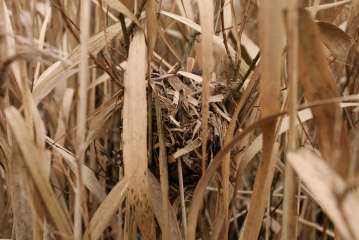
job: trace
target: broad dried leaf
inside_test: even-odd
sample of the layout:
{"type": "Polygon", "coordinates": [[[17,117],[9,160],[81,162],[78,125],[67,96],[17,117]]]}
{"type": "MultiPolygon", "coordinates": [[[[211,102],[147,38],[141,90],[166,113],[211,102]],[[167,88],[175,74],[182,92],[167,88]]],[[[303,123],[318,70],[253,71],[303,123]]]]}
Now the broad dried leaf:
{"type": "MultiPolygon", "coordinates": [[[[307,101],[319,101],[324,99],[338,97],[338,93],[336,83],[332,75],[321,44],[319,32],[314,22],[311,18],[308,12],[304,10],[300,10],[299,25],[299,67],[300,75],[299,79],[304,90],[304,94],[307,101]]],[[[340,118],[341,112],[339,104],[333,103],[334,104],[325,105],[318,107],[312,109],[315,121],[318,128],[320,149],[325,159],[329,162],[331,166],[335,168],[342,177],[346,176],[348,172],[349,161],[350,157],[349,143],[345,127],[340,118]],[[339,151],[337,156],[341,156],[340,159],[336,159],[333,152],[337,150],[339,151]],[[338,131],[333,126],[339,126],[338,131]]]]}
{"type": "MultiPolygon", "coordinates": [[[[78,46],[73,52],[69,58],[66,62],[59,61],[55,63],[44,71],[40,76],[38,80],[34,86],[33,93],[34,98],[37,103],[39,102],[56,87],[59,80],[64,80],[60,78],[61,73],[76,66],[80,63],[80,46],[78,46]]],[[[91,54],[95,55],[101,51],[106,45],[110,41],[120,33],[121,29],[121,23],[117,23],[111,26],[110,26],[104,31],[98,33],[90,38],[88,42],[88,50],[91,54]]]]}
{"type": "MultiPolygon", "coordinates": [[[[161,227],[161,229],[163,225],[164,227],[162,215],[163,208],[161,203],[163,202],[162,200],[161,187],[155,176],[149,171],[148,172],[148,178],[150,193],[151,201],[151,205],[154,213],[158,222],[161,227]]],[[[171,202],[168,202],[169,208],[169,220],[168,225],[169,229],[170,237],[169,239],[178,240],[182,239],[181,236],[181,232],[179,226],[179,224],[176,218],[176,214],[173,208],[170,203],[171,202]]]]}
{"type": "Polygon", "coordinates": [[[302,149],[296,152],[292,152],[288,153],[288,160],[302,180],[312,193],[315,201],[319,204],[333,222],[344,238],[345,239],[359,239],[359,229],[357,225],[359,221],[359,201],[358,196],[349,192],[341,201],[339,196],[349,189],[347,189],[348,187],[343,179],[334,172],[323,160],[313,153],[306,149],[302,149]]]}
{"type": "Polygon", "coordinates": [[[126,195],[128,186],[128,182],[126,178],[124,178],[113,187],[111,191],[103,201],[94,214],[84,235],[84,239],[91,239],[95,240],[100,238],[102,233],[108,226],[111,220],[115,215],[121,204],[126,195]]]}
{"type": "Polygon", "coordinates": [[[134,4],[129,1],[125,1],[125,4],[118,0],[104,0],[105,3],[112,8],[119,12],[123,14],[133,21],[140,27],[142,27],[141,26],[137,19],[129,9],[133,8],[134,4]]]}
{"type": "Polygon", "coordinates": [[[357,0],[352,0],[350,15],[348,20],[346,32],[347,32],[349,36],[353,37],[353,38],[357,36],[357,30],[359,23],[359,1],[357,0]]]}
{"type": "MultiPolygon", "coordinates": [[[[14,36],[15,36],[10,17],[10,13],[8,8],[7,7],[5,0],[1,0],[0,5],[0,11],[2,22],[1,26],[3,30],[2,30],[5,34],[5,41],[6,47],[5,49],[6,53],[6,57],[12,57],[16,55],[16,44],[14,36]]],[[[21,90],[24,88],[23,83],[21,78],[20,65],[17,61],[11,65],[11,69],[14,75],[16,82],[21,90]]]]}
{"type": "MultiPolygon", "coordinates": [[[[196,23],[189,19],[175,14],[170,12],[165,11],[161,11],[160,14],[164,15],[184,24],[199,33],[202,33],[202,27],[196,23]]],[[[222,38],[216,35],[213,36],[213,41],[215,45],[216,46],[220,48],[224,51],[225,51],[225,46],[222,38]]],[[[243,75],[247,72],[249,66],[247,64],[243,59],[240,63],[241,64],[239,70],[240,74],[243,75]]],[[[228,47],[230,53],[233,59],[235,57],[236,53],[234,49],[230,44],[228,47]]]]}
{"type": "MultiPolygon", "coordinates": [[[[280,89],[281,85],[282,59],[282,54],[285,44],[285,33],[282,12],[285,6],[285,1],[276,0],[274,1],[263,1],[259,10],[259,19],[260,27],[259,32],[261,52],[262,57],[261,62],[261,79],[260,86],[262,118],[280,111],[281,98],[280,89]]],[[[256,239],[258,238],[265,210],[274,173],[274,168],[276,163],[275,158],[272,157],[274,144],[276,135],[276,129],[277,119],[273,119],[273,121],[268,123],[262,127],[263,139],[262,159],[256,174],[253,193],[251,197],[250,206],[244,225],[241,239],[256,239]]]]}
{"type": "Polygon", "coordinates": [[[153,214],[150,208],[150,201],[147,177],[147,169],[148,165],[147,154],[147,108],[146,85],[147,61],[147,49],[145,39],[143,32],[138,31],[131,42],[130,46],[127,69],[125,73],[124,88],[125,86],[123,113],[123,156],[125,172],[125,176],[129,179],[129,199],[130,203],[135,209],[135,218],[144,239],[155,239],[155,226],[153,214]]]}
{"type": "Polygon", "coordinates": [[[51,186],[41,161],[44,161],[43,155],[36,146],[32,139],[28,129],[20,113],[13,107],[10,107],[5,110],[5,114],[11,129],[18,143],[23,156],[23,159],[27,168],[42,199],[42,201],[58,230],[67,237],[72,236],[72,230],[71,223],[65,210],[61,206],[51,186]]]}
{"type": "Polygon", "coordinates": [[[335,58],[342,62],[345,62],[347,56],[350,48],[353,43],[352,38],[346,33],[336,26],[332,24],[327,22],[323,22],[319,21],[317,24],[319,28],[320,32],[321,39],[326,46],[331,52],[335,58]]]}
{"type": "Polygon", "coordinates": [[[222,161],[228,152],[244,137],[249,133],[258,128],[273,121],[275,119],[285,114],[282,111],[281,113],[277,113],[270,116],[264,118],[250,125],[242,131],[238,132],[229,143],[222,148],[216,155],[210,163],[204,175],[200,179],[196,186],[193,196],[191,206],[189,210],[188,219],[188,226],[194,225],[195,230],[197,223],[198,215],[203,203],[203,197],[209,183],[214,176],[218,167],[220,166],[222,161]]]}
{"type": "MultiPolygon", "coordinates": [[[[89,168],[85,165],[83,163],[82,168],[82,179],[83,183],[90,192],[100,201],[102,201],[106,196],[105,190],[104,189],[99,182],[96,177],[95,173],[89,168]]],[[[48,137],[46,137],[46,142],[54,148],[64,159],[74,174],[78,171],[77,168],[77,162],[76,158],[72,152],[61,146],[52,139],[48,137]]]]}

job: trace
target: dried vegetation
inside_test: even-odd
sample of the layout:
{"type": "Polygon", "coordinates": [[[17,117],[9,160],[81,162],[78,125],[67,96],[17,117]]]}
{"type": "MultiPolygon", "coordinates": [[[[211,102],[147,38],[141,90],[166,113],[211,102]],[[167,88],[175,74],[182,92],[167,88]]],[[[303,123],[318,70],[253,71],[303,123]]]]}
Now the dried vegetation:
{"type": "Polygon", "coordinates": [[[7,239],[194,239],[359,239],[359,133],[358,128],[359,92],[359,0],[87,0],[0,0],[0,238],[7,239]]]}

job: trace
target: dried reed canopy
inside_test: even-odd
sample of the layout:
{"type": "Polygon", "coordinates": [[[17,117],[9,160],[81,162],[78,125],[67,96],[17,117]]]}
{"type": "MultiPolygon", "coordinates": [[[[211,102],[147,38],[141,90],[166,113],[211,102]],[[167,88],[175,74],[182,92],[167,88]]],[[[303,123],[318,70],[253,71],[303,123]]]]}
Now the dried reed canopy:
{"type": "Polygon", "coordinates": [[[359,239],[359,202],[358,187],[359,133],[356,129],[359,118],[358,44],[359,0],[106,0],[0,0],[0,238],[5,239],[212,239],[359,239]]]}

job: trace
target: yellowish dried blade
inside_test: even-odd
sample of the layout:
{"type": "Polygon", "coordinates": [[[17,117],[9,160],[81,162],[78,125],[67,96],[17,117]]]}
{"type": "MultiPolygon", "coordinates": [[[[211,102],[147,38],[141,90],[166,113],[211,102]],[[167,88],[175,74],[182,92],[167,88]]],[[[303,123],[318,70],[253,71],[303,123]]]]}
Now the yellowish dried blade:
{"type": "Polygon", "coordinates": [[[135,1],[131,0],[119,0],[132,12],[133,12],[135,5],[135,1]]]}
{"type": "Polygon", "coordinates": [[[130,45],[127,69],[125,73],[124,85],[125,89],[124,94],[123,119],[123,156],[125,175],[129,181],[129,193],[128,198],[135,211],[135,216],[136,222],[140,229],[144,239],[155,239],[155,224],[152,212],[150,208],[150,200],[148,188],[147,173],[148,164],[147,153],[147,108],[146,85],[147,61],[147,50],[144,33],[141,31],[137,31],[130,45]]]}
{"type": "MultiPolygon", "coordinates": [[[[262,1],[259,10],[259,39],[261,51],[261,79],[260,86],[261,108],[262,118],[276,113],[280,111],[281,97],[280,91],[281,83],[282,61],[282,54],[285,44],[285,35],[283,17],[283,12],[286,2],[278,0],[272,1],[262,1]]],[[[256,174],[253,193],[251,197],[250,205],[247,216],[245,221],[241,239],[256,239],[258,238],[265,210],[274,173],[275,160],[272,156],[273,148],[276,136],[276,130],[277,118],[272,121],[264,124],[262,128],[263,136],[262,159],[256,174]]]]}
{"type": "MultiPolygon", "coordinates": [[[[300,9],[299,14],[299,71],[300,75],[299,80],[304,90],[304,94],[307,101],[318,101],[329,98],[334,98],[339,96],[335,80],[333,77],[323,50],[322,44],[320,40],[320,35],[317,27],[307,11],[300,9]]],[[[315,123],[318,129],[319,146],[324,158],[328,161],[331,166],[336,169],[341,176],[345,177],[348,173],[350,154],[349,143],[345,125],[341,119],[341,110],[338,103],[334,103],[312,109],[314,117],[315,123]],[[339,154],[334,154],[336,152],[339,154]]]]}
{"type": "Polygon", "coordinates": [[[170,231],[169,224],[169,206],[170,208],[169,199],[169,189],[168,170],[168,166],[167,153],[165,143],[165,139],[162,122],[162,112],[160,104],[158,99],[156,95],[155,100],[155,106],[156,114],[157,130],[158,134],[160,151],[159,156],[160,178],[161,185],[162,209],[162,226],[161,224],[162,239],[165,240],[169,239],[170,234],[169,229],[170,231]]]}
{"type": "MultiPolygon", "coordinates": [[[[89,168],[85,165],[83,163],[82,168],[82,179],[83,183],[90,192],[100,201],[102,201],[106,196],[105,190],[104,189],[99,182],[96,177],[95,173],[89,168]]],[[[46,137],[46,141],[49,145],[53,147],[55,151],[57,151],[64,159],[73,173],[77,173],[77,169],[76,158],[72,152],[56,143],[52,138],[46,137]]]]}
{"type": "Polygon", "coordinates": [[[149,56],[147,57],[151,58],[152,57],[152,53],[155,47],[156,42],[157,38],[158,25],[157,16],[157,5],[155,0],[148,0],[146,4],[147,4],[146,8],[147,22],[147,32],[149,43],[148,48],[149,56]]]}
{"type": "Polygon", "coordinates": [[[57,228],[65,237],[72,237],[72,231],[71,222],[68,217],[69,216],[65,209],[62,208],[51,186],[44,168],[41,162],[44,161],[42,153],[38,149],[32,139],[28,129],[20,113],[13,107],[8,107],[5,111],[6,118],[21,150],[25,164],[34,182],[34,184],[39,193],[46,208],[52,220],[57,228]]]}
{"type": "Polygon", "coordinates": [[[351,0],[345,0],[341,1],[337,1],[332,3],[319,4],[321,5],[316,6],[312,6],[307,8],[307,9],[313,16],[317,14],[320,11],[328,10],[334,8],[336,8],[349,3],[353,1],[351,0]]]}
{"type": "Polygon", "coordinates": [[[178,240],[182,239],[180,230],[178,222],[176,218],[176,214],[173,208],[168,200],[168,208],[169,212],[168,219],[168,223],[166,224],[163,221],[163,211],[164,211],[162,203],[163,203],[160,184],[157,180],[155,176],[150,172],[152,171],[148,171],[148,179],[151,199],[151,203],[153,210],[153,212],[161,228],[163,228],[163,226],[167,225],[169,229],[169,234],[170,234],[168,239],[174,240],[178,240]]]}
{"type": "Polygon", "coordinates": [[[176,4],[182,16],[187,17],[192,20],[194,19],[193,7],[192,6],[191,0],[176,0],[176,4]]]}
{"type": "MultiPolygon", "coordinates": [[[[0,5],[0,11],[2,23],[1,26],[2,26],[2,30],[5,34],[5,41],[6,47],[5,49],[7,58],[8,57],[12,57],[16,55],[16,47],[15,36],[10,18],[10,13],[7,7],[5,0],[1,0],[0,5]]],[[[19,62],[14,62],[10,67],[14,75],[16,82],[21,90],[23,89],[23,84],[21,78],[20,66],[19,62]]]]}
{"type": "Polygon", "coordinates": [[[352,0],[350,13],[347,25],[346,33],[347,32],[349,36],[354,37],[355,37],[357,33],[357,29],[359,22],[359,1],[357,0],[352,0]]]}
{"type": "MultiPolygon", "coordinates": [[[[52,9],[50,4],[49,3],[46,7],[46,14],[44,19],[42,25],[39,38],[39,49],[42,50],[44,46],[46,34],[48,25],[51,19],[52,13],[52,9]]],[[[35,72],[34,75],[34,83],[37,81],[39,74],[41,64],[39,61],[36,66],[35,72]]]]}
{"type": "MultiPolygon", "coordinates": [[[[59,78],[63,72],[74,67],[80,63],[80,46],[74,49],[74,50],[69,58],[66,62],[59,61],[55,63],[48,68],[40,75],[38,80],[33,90],[33,95],[37,103],[39,102],[56,87],[57,83],[63,79],[59,78]]],[[[106,45],[110,41],[115,37],[118,36],[121,30],[121,23],[117,23],[111,26],[110,26],[104,31],[98,33],[90,38],[88,42],[88,49],[89,53],[95,55],[101,51],[106,45]]]]}
{"type": "Polygon", "coordinates": [[[212,78],[213,72],[213,48],[214,20],[214,13],[213,1],[198,1],[199,10],[200,14],[200,19],[202,30],[200,58],[201,60],[201,65],[203,73],[202,92],[202,105],[201,109],[202,119],[201,126],[202,130],[201,134],[202,146],[202,173],[204,173],[207,165],[207,153],[208,131],[209,104],[209,85],[212,78]]]}
{"type": "MultiPolygon", "coordinates": [[[[288,138],[288,149],[293,150],[297,148],[296,143],[297,135],[296,124],[298,116],[297,106],[298,98],[298,39],[299,41],[298,34],[298,10],[299,0],[292,0],[288,2],[289,8],[287,14],[287,46],[288,52],[287,56],[288,62],[288,78],[289,82],[288,99],[289,125],[288,138]]],[[[297,207],[298,205],[296,196],[298,191],[298,184],[297,177],[294,172],[294,171],[287,161],[285,162],[284,185],[283,214],[283,220],[282,235],[284,239],[297,239],[297,207]]]]}
{"type": "Polygon", "coordinates": [[[342,62],[345,62],[350,48],[353,43],[353,40],[349,35],[333,24],[327,22],[319,21],[317,24],[319,28],[320,32],[321,39],[322,41],[331,52],[336,59],[342,62]]]}
{"type": "Polygon", "coordinates": [[[114,186],[110,193],[107,196],[98,208],[94,214],[84,235],[84,239],[90,239],[95,240],[100,238],[103,231],[107,228],[110,223],[111,219],[115,216],[117,211],[126,195],[128,186],[128,182],[126,178],[124,178],[114,186]]]}
{"type": "MultiPolygon", "coordinates": [[[[117,0],[104,0],[105,3],[110,7],[123,14],[133,21],[140,27],[142,27],[141,26],[137,19],[134,15],[121,1],[117,0]]],[[[126,5],[130,7],[133,6],[133,3],[131,3],[128,1],[127,2],[129,3],[126,5]]]]}
{"type": "MultiPolygon", "coordinates": [[[[191,28],[197,32],[202,33],[202,27],[193,21],[189,19],[170,12],[165,11],[161,11],[160,14],[161,14],[182,23],[191,28]]],[[[216,35],[214,35],[212,39],[214,44],[221,49],[225,51],[225,46],[222,38],[216,35]]],[[[244,75],[247,71],[249,67],[244,60],[241,63],[239,71],[240,71],[240,74],[244,75]]],[[[227,45],[230,53],[233,58],[235,57],[236,53],[234,49],[231,45],[227,45]]]]}
{"type": "Polygon", "coordinates": [[[120,106],[122,99],[119,99],[118,95],[115,95],[110,99],[97,108],[95,112],[92,113],[90,118],[89,125],[89,129],[88,134],[86,139],[85,148],[86,148],[93,142],[95,138],[104,133],[107,127],[106,124],[108,121],[120,106]]]}
{"type": "Polygon", "coordinates": [[[292,152],[288,153],[288,159],[298,175],[311,192],[315,200],[326,213],[334,224],[336,229],[340,232],[344,239],[359,239],[359,229],[357,225],[359,221],[359,199],[357,194],[348,192],[345,196],[343,194],[348,190],[348,186],[343,179],[339,176],[319,157],[309,150],[302,149],[296,152],[292,152]]]}
{"type": "MultiPolygon", "coordinates": [[[[191,206],[189,210],[188,219],[188,225],[194,225],[190,228],[196,229],[197,224],[197,220],[200,210],[202,206],[204,194],[210,181],[214,176],[218,167],[220,166],[222,160],[231,149],[244,137],[249,133],[258,128],[269,122],[273,122],[273,119],[277,118],[283,115],[285,113],[277,113],[262,119],[250,125],[242,131],[238,132],[229,143],[222,148],[216,155],[210,163],[205,174],[201,177],[194,191],[191,206]]],[[[189,240],[193,240],[194,236],[192,235],[193,238],[188,238],[189,240]]]]}

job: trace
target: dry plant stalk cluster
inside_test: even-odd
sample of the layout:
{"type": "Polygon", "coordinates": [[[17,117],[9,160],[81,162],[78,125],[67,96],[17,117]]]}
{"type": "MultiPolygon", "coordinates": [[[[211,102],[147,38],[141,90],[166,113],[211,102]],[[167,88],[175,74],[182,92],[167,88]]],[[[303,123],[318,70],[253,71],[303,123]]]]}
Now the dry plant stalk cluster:
{"type": "Polygon", "coordinates": [[[229,239],[359,239],[359,146],[358,116],[359,104],[359,0],[67,0],[0,0],[0,239],[36,239],[229,239]]]}

